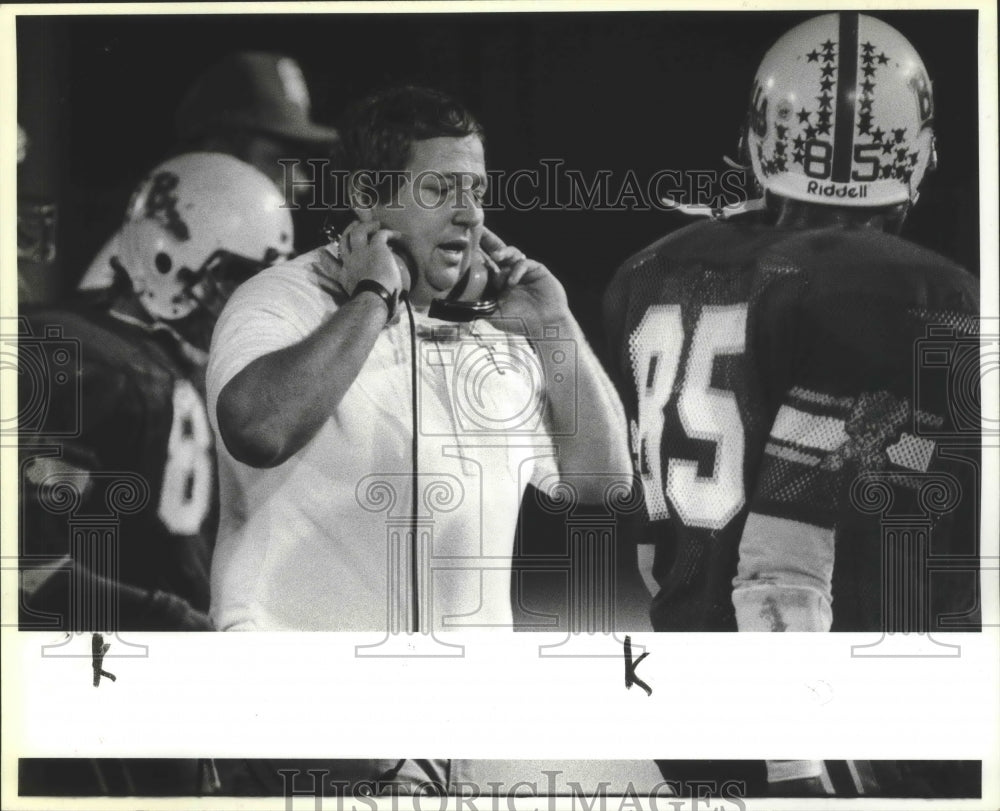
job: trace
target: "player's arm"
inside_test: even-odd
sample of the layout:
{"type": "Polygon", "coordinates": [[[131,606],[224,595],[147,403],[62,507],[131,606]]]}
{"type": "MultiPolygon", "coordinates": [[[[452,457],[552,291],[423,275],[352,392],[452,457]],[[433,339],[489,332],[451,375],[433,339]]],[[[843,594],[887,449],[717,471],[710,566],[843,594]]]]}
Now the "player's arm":
{"type": "Polygon", "coordinates": [[[150,590],[111,580],[67,556],[46,565],[25,569],[22,574],[21,595],[22,603],[21,626],[24,631],[32,627],[32,616],[53,615],[60,618],[60,628],[67,629],[76,627],[69,613],[73,610],[70,598],[71,591],[86,595],[113,595],[119,610],[119,630],[166,631],[208,631],[214,629],[208,616],[194,608],[183,598],[167,592],[150,590]]]}
{"type": "MultiPolygon", "coordinates": [[[[335,410],[365,364],[389,314],[386,304],[376,293],[364,292],[348,300],[306,338],[258,357],[229,380],[219,391],[216,412],[220,434],[232,457],[250,466],[265,468],[280,465],[309,442],[335,410]]],[[[352,224],[342,238],[342,254],[349,279],[374,279],[390,291],[400,290],[400,272],[386,243],[395,232],[378,229],[378,222],[352,224]]],[[[238,315],[231,312],[228,321],[218,326],[223,333],[238,315]]],[[[251,310],[245,327],[253,331],[255,311],[251,310]]]]}
{"type": "Polygon", "coordinates": [[[733,601],[739,631],[828,631],[832,623],[832,586],[834,555],[833,529],[800,521],[759,513],[751,513],[747,520],[740,549],[738,572],[734,582],[733,601]]]}
{"type": "MultiPolygon", "coordinates": [[[[939,284],[932,274],[926,281],[914,272],[911,290],[898,284],[893,296],[874,296],[865,280],[823,291],[820,282],[811,286],[795,311],[799,324],[795,351],[755,481],[756,485],[741,540],[733,600],[740,630],[829,630],[833,622],[832,587],[834,570],[856,600],[883,587],[881,569],[881,536],[879,520],[860,512],[851,490],[864,477],[876,477],[901,504],[915,497],[915,489],[943,464],[933,440],[924,435],[932,424],[943,425],[947,409],[943,401],[927,413],[915,404],[914,353],[931,324],[965,324],[971,329],[978,306],[974,285],[954,276],[939,284]],[[877,301],[869,309],[858,312],[857,301],[877,301]]],[[[853,616],[851,624],[875,629],[883,626],[879,611],[845,604],[843,610],[853,616]]]]}
{"type": "Polygon", "coordinates": [[[83,506],[89,503],[93,490],[93,473],[100,467],[97,455],[79,440],[65,440],[58,445],[33,443],[30,438],[22,437],[21,455],[22,485],[20,584],[20,625],[23,630],[49,627],[47,617],[57,616],[60,628],[69,629],[77,626],[71,614],[78,599],[71,602],[71,595],[113,595],[119,610],[119,627],[123,630],[154,630],[159,631],[212,630],[209,618],[180,597],[166,592],[149,590],[111,579],[66,554],[69,532],[64,499],[77,498],[83,506]]]}
{"type": "Polygon", "coordinates": [[[768,359],[765,376],[772,401],[777,402],[763,454],[756,470],[747,478],[754,484],[748,495],[749,511],[740,541],[738,571],[733,583],[733,602],[739,631],[829,631],[832,621],[832,593],[837,507],[848,470],[836,461],[849,453],[849,438],[846,433],[847,411],[863,387],[864,374],[849,373],[858,379],[845,379],[844,366],[851,361],[860,370],[864,348],[854,340],[840,291],[814,303],[809,285],[796,276],[761,302],[757,322],[768,326],[747,339],[755,341],[758,357],[768,359]],[[846,390],[855,396],[837,397],[832,392],[846,390]]]}

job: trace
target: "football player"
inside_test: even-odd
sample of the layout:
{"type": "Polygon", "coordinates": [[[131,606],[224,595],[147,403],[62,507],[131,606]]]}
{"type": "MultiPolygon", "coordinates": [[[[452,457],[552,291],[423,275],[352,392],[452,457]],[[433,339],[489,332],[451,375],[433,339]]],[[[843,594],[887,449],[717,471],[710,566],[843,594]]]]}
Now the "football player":
{"type": "Polygon", "coordinates": [[[292,221],[276,186],[256,168],[225,154],[203,152],[180,155],[154,168],[135,191],[126,216],[116,268],[127,284],[107,305],[84,299],[61,307],[22,310],[19,341],[22,478],[22,628],[60,627],[66,630],[208,630],[208,573],[217,507],[213,446],[202,395],[209,337],[217,314],[236,285],[263,267],[292,253],[292,221]]]}
{"type": "MultiPolygon", "coordinates": [[[[767,52],[754,80],[742,146],[767,206],[728,221],[721,215],[678,230],[633,256],[620,268],[605,296],[606,322],[630,425],[633,457],[644,492],[652,543],[652,625],[658,631],[839,630],[928,631],[963,617],[963,628],[978,627],[976,568],[920,581],[927,552],[977,560],[974,460],[946,455],[932,437],[955,433],[955,417],[944,390],[923,391],[916,403],[915,349],[930,327],[943,325],[954,348],[972,338],[978,371],[978,281],[953,262],[896,236],[935,157],[932,85],[920,57],[897,30],[867,14],[843,13],[816,17],[792,29],[767,52]],[[911,601],[902,610],[885,599],[909,569],[889,564],[883,582],[883,535],[877,501],[882,498],[902,514],[925,508],[931,537],[923,552],[900,550],[915,574],[901,588],[911,601]],[[932,504],[926,485],[954,482],[961,497],[932,504]]],[[[820,771],[773,761],[770,780],[815,779],[820,771]]]]}

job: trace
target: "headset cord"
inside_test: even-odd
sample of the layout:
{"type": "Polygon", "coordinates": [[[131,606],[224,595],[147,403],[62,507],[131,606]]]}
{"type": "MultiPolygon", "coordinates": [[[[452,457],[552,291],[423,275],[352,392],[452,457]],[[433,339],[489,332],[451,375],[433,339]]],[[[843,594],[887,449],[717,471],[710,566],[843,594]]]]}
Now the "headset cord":
{"type": "Polygon", "coordinates": [[[418,591],[419,557],[417,502],[418,496],[418,453],[417,382],[416,326],[411,306],[407,295],[403,293],[399,296],[406,306],[410,329],[411,379],[411,401],[412,437],[411,441],[412,473],[411,514],[411,577],[412,581],[411,600],[411,607],[413,619],[412,632],[419,632],[420,628],[419,596],[418,591]]]}

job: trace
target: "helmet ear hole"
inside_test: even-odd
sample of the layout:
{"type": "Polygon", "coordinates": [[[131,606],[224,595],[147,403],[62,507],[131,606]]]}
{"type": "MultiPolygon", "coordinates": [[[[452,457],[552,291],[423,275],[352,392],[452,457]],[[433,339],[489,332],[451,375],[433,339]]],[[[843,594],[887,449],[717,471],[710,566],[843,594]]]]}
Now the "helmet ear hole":
{"type": "MultiPolygon", "coordinates": [[[[290,253],[295,238],[292,221],[279,188],[262,172],[230,155],[205,152],[179,154],[156,167],[135,191],[120,237],[120,263],[132,281],[143,308],[154,318],[172,321],[183,319],[198,309],[207,309],[204,302],[217,282],[213,274],[220,271],[219,255],[233,255],[253,263],[256,271],[265,255],[273,261],[290,253]]],[[[252,274],[245,272],[238,275],[241,281],[252,274]]]]}

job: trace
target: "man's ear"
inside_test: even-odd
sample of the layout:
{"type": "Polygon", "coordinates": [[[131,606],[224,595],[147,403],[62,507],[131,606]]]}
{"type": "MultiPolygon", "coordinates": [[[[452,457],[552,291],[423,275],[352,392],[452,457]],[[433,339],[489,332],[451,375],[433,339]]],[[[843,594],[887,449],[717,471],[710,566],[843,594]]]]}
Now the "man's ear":
{"type": "Polygon", "coordinates": [[[360,222],[367,223],[376,219],[372,207],[376,199],[374,192],[366,173],[359,173],[350,175],[348,185],[348,193],[350,206],[360,222]]]}

